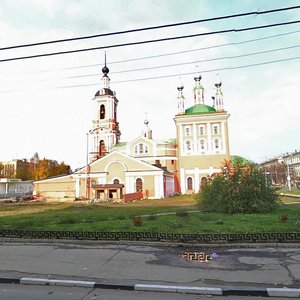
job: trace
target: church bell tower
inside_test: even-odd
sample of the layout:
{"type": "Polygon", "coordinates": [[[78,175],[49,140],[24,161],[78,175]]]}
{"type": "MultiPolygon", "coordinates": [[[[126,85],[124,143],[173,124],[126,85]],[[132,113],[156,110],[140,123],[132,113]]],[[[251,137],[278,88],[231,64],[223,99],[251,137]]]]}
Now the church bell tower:
{"type": "Polygon", "coordinates": [[[117,121],[117,112],[118,100],[116,97],[116,93],[110,89],[110,79],[108,76],[109,70],[106,64],[106,53],[105,55],[105,64],[102,69],[103,75],[101,80],[102,82],[102,87],[95,95],[93,99],[94,105],[94,115],[92,123],[92,128],[89,132],[89,139],[90,143],[89,154],[90,154],[89,158],[90,162],[94,161],[104,156],[110,152],[112,147],[116,145],[119,142],[121,133],[119,129],[119,124],[117,121]]]}

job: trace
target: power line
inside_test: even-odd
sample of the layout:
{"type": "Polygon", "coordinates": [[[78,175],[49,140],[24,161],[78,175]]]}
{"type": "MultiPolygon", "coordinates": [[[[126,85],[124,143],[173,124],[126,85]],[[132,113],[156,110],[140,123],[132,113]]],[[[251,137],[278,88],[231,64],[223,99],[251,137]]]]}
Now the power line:
{"type": "Polygon", "coordinates": [[[232,32],[240,32],[254,30],[274,27],[295,24],[300,23],[300,19],[296,21],[284,22],[272,24],[263,25],[259,26],[242,28],[238,29],[232,29],[203,33],[188,35],[172,37],[157,39],[126,43],[116,44],[104,46],[96,47],[65,51],[40,54],[28,56],[16,57],[5,59],[0,60],[0,62],[4,62],[20,60],[52,56],[75,53],[90,51],[106,49],[113,48],[128,46],[139,45],[158,42],[169,41],[180,39],[196,37],[203,36],[218,34],[222,34],[232,32]]]}
{"type": "Polygon", "coordinates": [[[198,20],[169,24],[140,28],[114,32],[85,36],[72,38],[47,41],[34,43],[24,44],[12,46],[4,47],[0,48],[0,50],[8,50],[20,48],[38,46],[42,45],[58,43],[74,41],[78,40],[91,39],[101,37],[116,35],[131,33],[145,31],[153,30],[172,27],[179,26],[188,25],[212,21],[222,20],[231,18],[242,17],[253,15],[257,15],[273,13],[290,10],[299,9],[300,6],[294,6],[290,7],[287,7],[276,9],[261,11],[248,12],[244,13],[229,15],[198,20]]]}
{"type": "MultiPolygon", "coordinates": [[[[300,45],[295,45],[293,46],[285,47],[268,50],[261,51],[249,53],[238,55],[220,57],[216,58],[206,59],[188,62],[171,64],[155,66],[153,67],[148,67],[136,69],[132,69],[114,72],[111,72],[111,74],[117,74],[141,71],[151,70],[164,68],[177,66],[181,66],[191,64],[201,63],[215,61],[226,59],[234,59],[244,57],[252,56],[262,54],[270,53],[280,51],[297,48],[300,47],[300,45]]],[[[60,79],[68,78],[69,79],[75,78],[92,77],[99,76],[99,73],[95,74],[89,74],[61,77],[60,79]]]]}
{"type": "MultiPolygon", "coordinates": [[[[300,56],[296,56],[298,57],[293,57],[284,59],[274,60],[257,63],[244,65],[230,67],[218,68],[214,69],[202,70],[201,73],[208,73],[220,71],[233,70],[252,67],[263,65],[271,64],[281,62],[291,61],[300,59],[300,56]]],[[[150,77],[132,79],[126,80],[116,81],[112,81],[113,84],[132,82],[143,81],[149,80],[160,79],[176,77],[189,75],[193,75],[196,73],[194,72],[189,72],[187,73],[173,74],[169,75],[165,75],[150,77]]],[[[55,88],[72,88],[90,86],[99,86],[99,83],[92,83],[90,84],[71,85],[67,86],[58,86],[55,88]]]]}
{"type": "MultiPolygon", "coordinates": [[[[282,62],[291,61],[297,60],[300,59],[300,56],[295,56],[297,57],[294,57],[283,59],[274,60],[257,63],[237,66],[220,68],[203,70],[202,69],[201,73],[208,73],[222,71],[234,70],[239,69],[259,66],[282,62]]],[[[195,75],[195,72],[190,72],[186,73],[183,73],[167,75],[156,76],[150,77],[138,78],[126,80],[116,81],[112,81],[113,84],[123,83],[134,82],[150,80],[161,79],[176,77],[191,75],[195,75]]],[[[38,88],[35,90],[41,90],[62,89],[75,88],[82,87],[95,86],[99,86],[99,82],[95,83],[85,84],[72,85],[60,86],[44,88],[38,88]]],[[[6,93],[22,92],[25,90],[21,89],[23,90],[12,90],[0,91],[1,94],[6,93]]]]}
{"type": "MultiPolygon", "coordinates": [[[[259,38],[241,41],[239,42],[233,42],[216,45],[211,46],[192,49],[179,51],[160,54],[142,57],[126,59],[122,60],[112,61],[109,62],[109,65],[117,64],[149,59],[162,57],[175,55],[206,50],[218,48],[228,46],[234,46],[242,44],[250,43],[263,40],[270,39],[278,37],[292,34],[300,32],[300,30],[295,30],[297,31],[293,31],[272,35],[266,36],[259,38]]],[[[59,68],[53,69],[56,70],[68,70],[85,68],[102,66],[103,65],[99,63],[97,64],[82,65],[71,67],[59,68]]],[[[40,73],[51,72],[54,70],[42,70],[38,71],[21,72],[24,73],[31,73],[29,74],[36,73],[40,73]]]]}
{"type": "MultiPolygon", "coordinates": [[[[284,33],[267,36],[259,38],[253,39],[237,42],[233,42],[216,45],[212,46],[204,47],[199,48],[167,53],[161,54],[142,57],[123,60],[115,61],[110,61],[108,65],[123,63],[135,61],[144,60],[168,56],[193,52],[218,48],[228,46],[233,46],[242,44],[249,43],[262,40],[271,39],[271,38],[283,36],[300,32],[300,30],[295,30],[297,31],[292,31],[284,33]]],[[[91,64],[87,65],[84,65],[72,67],[62,68],[60,69],[71,69],[84,68],[91,67],[100,66],[103,64],[91,64]]]]}

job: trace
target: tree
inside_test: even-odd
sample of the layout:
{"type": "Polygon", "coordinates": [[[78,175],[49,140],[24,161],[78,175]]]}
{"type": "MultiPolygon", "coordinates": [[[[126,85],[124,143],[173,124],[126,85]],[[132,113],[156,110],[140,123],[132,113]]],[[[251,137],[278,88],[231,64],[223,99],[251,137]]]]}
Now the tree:
{"type": "Polygon", "coordinates": [[[0,161],[0,178],[2,178],[3,177],[4,167],[2,163],[0,161]]]}
{"type": "Polygon", "coordinates": [[[213,211],[228,213],[248,213],[267,212],[276,208],[279,203],[279,198],[276,192],[266,181],[265,174],[258,167],[253,164],[248,164],[246,165],[229,161],[225,161],[220,173],[216,174],[203,184],[198,196],[198,199],[205,209],[213,211]]]}
{"type": "Polygon", "coordinates": [[[71,169],[69,165],[67,165],[63,162],[59,164],[56,160],[54,160],[43,158],[45,159],[40,160],[36,166],[35,174],[34,175],[36,180],[40,180],[55,176],[64,175],[70,174],[71,169]]]}

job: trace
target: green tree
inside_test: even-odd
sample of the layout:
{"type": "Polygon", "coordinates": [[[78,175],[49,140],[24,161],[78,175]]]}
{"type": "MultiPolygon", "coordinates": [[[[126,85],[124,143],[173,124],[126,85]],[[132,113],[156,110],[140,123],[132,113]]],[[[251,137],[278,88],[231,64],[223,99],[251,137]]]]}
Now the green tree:
{"type": "Polygon", "coordinates": [[[228,213],[248,213],[267,212],[276,208],[279,203],[279,199],[275,189],[268,185],[263,171],[253,164],[247,164],[233,163],[226,160],[222,168],[221,173],[216,174],[205,183],[202,186],[201,190],[198,195],[198,200],[205,209],[212,211],[228,213]]]}

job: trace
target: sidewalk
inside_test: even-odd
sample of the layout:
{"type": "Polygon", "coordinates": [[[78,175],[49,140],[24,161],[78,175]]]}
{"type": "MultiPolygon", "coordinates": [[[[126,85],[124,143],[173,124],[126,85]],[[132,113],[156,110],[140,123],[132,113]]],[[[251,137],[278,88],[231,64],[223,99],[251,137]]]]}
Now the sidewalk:
{"type": "Polygon", "coordinates": [[[147,290],[152,289],[165,290],[171,292],[183,292],[212,294],[217,293],[232,295],[234,292],[239,295],[250,294],[249,290],[258,295],[262,295],[285,292],[284,296],[300,297],[300,245],[282,245],[278,247],[270,245],[249,245],[251,248],[240,248],[232,245],[224,247],[210,245],[204,246],[157,245],[138,243],[108,243],[90,242],[73,243],[49,242],[44,243],[38,242],[25,243],[5,242],[0,243],[0,281],[15,279],[15,282],[37,284],[62,284],[61,280],[66,283],[71,280],[75,286],[80,282],[88,282],[95,287],[115,286],[147,290]]]}

